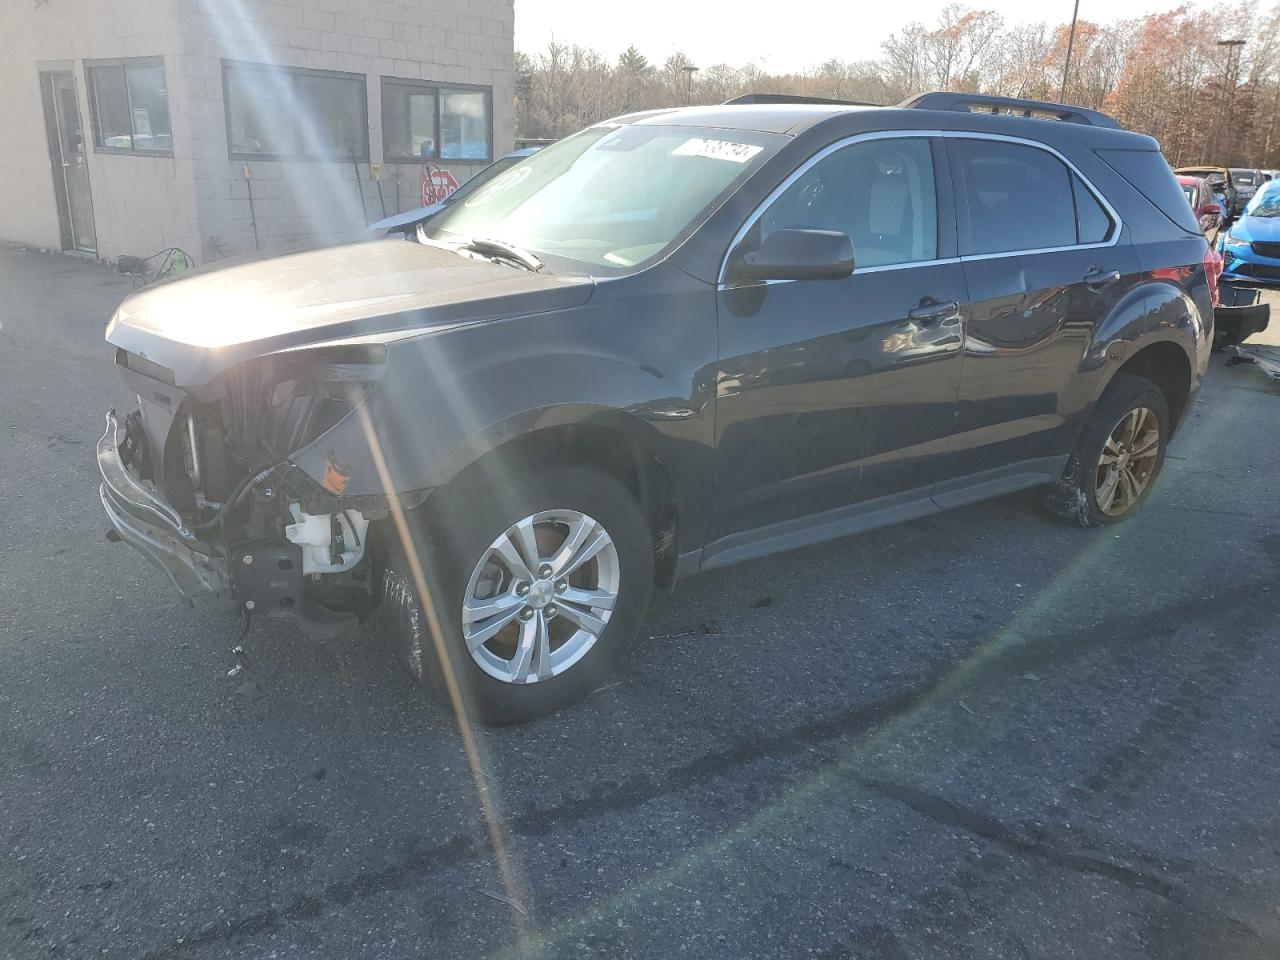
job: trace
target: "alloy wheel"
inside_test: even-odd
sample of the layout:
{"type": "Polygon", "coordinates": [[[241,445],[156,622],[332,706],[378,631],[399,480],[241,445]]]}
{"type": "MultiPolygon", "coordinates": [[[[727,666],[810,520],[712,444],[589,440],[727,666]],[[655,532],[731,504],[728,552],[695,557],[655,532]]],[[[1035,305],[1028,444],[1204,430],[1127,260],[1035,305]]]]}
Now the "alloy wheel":
{"type": "Polygon", "coordinates": [[[1154,477],[1160,450],[1160,421],[1156,414],[1147,407],[1138,407],[1125,414],[1115,426],[1104,445],[1097,467],[1096,498],[1099,509],[1108,516],[1120,516],[1130,510],[1142,496],[1154,477]]]}
{"type": "Polygon", "coordinates": [[[578,511],[563,509],[538,512],[513,524],[485,550],[468,581],[461,610],[464,641],[475,662],[490,676],[508,683],[531,683],[549,679],[567,670],[584,657],[602,635],[617,602],[620,583],[618,550],[608,532],[594,519],[578,511]]]}

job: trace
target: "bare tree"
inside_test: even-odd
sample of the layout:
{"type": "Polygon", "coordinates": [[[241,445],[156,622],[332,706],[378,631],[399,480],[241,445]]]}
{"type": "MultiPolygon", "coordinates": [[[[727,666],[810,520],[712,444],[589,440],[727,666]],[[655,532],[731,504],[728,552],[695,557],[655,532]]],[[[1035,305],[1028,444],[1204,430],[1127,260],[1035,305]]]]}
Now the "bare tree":
{"type": "Polygon", "coordinates": [[[1003,17],[991,11],[973,10],[960,4],[950,4],[941,11],[938,26],[925,35],[925,61],[928,67],[926,77],[935,88],[945,90],[976,90],[981,81],[979,68],[987,66],[988,55],[994,52],[997,40],[1003,28],[1003,17]]]}
{"type": "MultiPolygon", "coordinates": [[[[562,136],[591,123],[626,112],[685,103],[718,103],[747,92],[795,94],[890,104],[927,89],[950,89],[1054,100],[1066,53],[1068,24],[1005,23],[997,13],[953,3],[943,9],[934,23],[909,22],[883,42],[881,58],[863,63],[832,57],[801,73],[773,74],[758,64],[716,64],[694,73],[690,57],[678,52],[656,67],[633,45],[610,64],[590,49],[553,43],[536,56],[516,55],[517,122],[522,136],[562,136]]],[[[1255,0],[1239,7],[1217,0],[1213,6],[1183,6],[1163,13],[1109,23],[1079,22],[1075,36],[1068,101],[1111,111],[1124,125],[1157,138],[1173,162],[1223,160],[1260,167],[1280,167],[1280,0],[1259,12],[1255,0]],[[1247,42],[1237,69],[1227,72],[1224,51],[1216,44],[1225,23],[1248,23],[1247,42]]]]}

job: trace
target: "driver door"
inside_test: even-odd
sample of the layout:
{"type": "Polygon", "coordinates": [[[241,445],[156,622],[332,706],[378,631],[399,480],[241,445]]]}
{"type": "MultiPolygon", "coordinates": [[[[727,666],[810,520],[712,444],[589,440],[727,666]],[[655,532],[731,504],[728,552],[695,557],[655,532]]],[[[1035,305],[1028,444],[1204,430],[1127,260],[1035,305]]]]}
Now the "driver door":
{"type": "Polygon", "coordinates": [[[879,510],[927,513],[932,484],[948,477],[947,451],[957,409],[966,289],[962,268],[955,258],[954,218],[948,189],[938,191],[937,176],[947,176],[935,144],[924,136],[857,140],[825,149],[794,173],[750,220],[717,292],[721,357],[717,377],[715,495],[704,563],[727,562],[869,524],[879,510]],[[767,232],[784,226],[840,230],[853,241],[854,273],[843,279],[737,282],[731,279],[734,259],[757,248],[767,232]]]}

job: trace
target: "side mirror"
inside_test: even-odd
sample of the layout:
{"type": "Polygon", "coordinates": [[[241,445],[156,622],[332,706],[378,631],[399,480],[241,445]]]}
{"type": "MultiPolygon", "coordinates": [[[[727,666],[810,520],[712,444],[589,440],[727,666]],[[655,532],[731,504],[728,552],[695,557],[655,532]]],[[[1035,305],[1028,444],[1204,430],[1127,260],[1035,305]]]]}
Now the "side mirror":
{"type": "Polygon", "coordinates": [[[1221,207],[1217,202],[1203,204],[1202,213],[1206,215],[1220,216],[1222,212],[1221,207]]]}
{"type": "Polygon", "coordinates": [[[842,232],[822,229],[800,228],[779,228],[768,234],[757,250],[740,256],[731,272],[735,279],[758,281],[773,280],[838,279],[850,276],[854,268],[854,251],[850,239],[842,232]]]}

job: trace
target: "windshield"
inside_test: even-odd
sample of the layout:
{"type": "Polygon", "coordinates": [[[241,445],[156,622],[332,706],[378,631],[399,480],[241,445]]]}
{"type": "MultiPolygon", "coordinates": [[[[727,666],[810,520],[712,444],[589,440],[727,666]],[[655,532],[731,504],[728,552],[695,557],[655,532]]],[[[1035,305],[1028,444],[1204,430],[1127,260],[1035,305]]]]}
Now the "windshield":
{"type": "Polygon", "coordinates": [[[461,201],[501,173],[525,158],[514,156],[507,156],[498,159],[466,181],[442,201],[445,206],[450,206],[461,201]]]}
{"type": "Polygon", "coordinates": [[[1245,214],[1250,217],[1265,218],[1280,218],[1280,187],[1261,189],[1250,202],[1246,208],[1245,214]]]}
{"type": "Polygon", "coordinates": [[[1232,170],[1232,178],[1237,185],[1250,186],[1254,185],[1256,181],[1256,175],[1251,171],[1232,170]]]}
{"type": "Polygon", "coordinates": [[[1194,185],[1183,184],[1182,189],[1189,203],[1194,208],[1196,204],[1196,189],[1194,185]]]}
{"type": "Polygon", "coordinates": [[[461,243],[480,238],[498,240],[521,247],[561,269],[617,272],[635,267],[660,256],[787,140],[780,135],[666,126],[630,125],[594,127],[545,149],[497,177],[468,198],[446,209],[422,231],[425,239],[461,243]]]}

